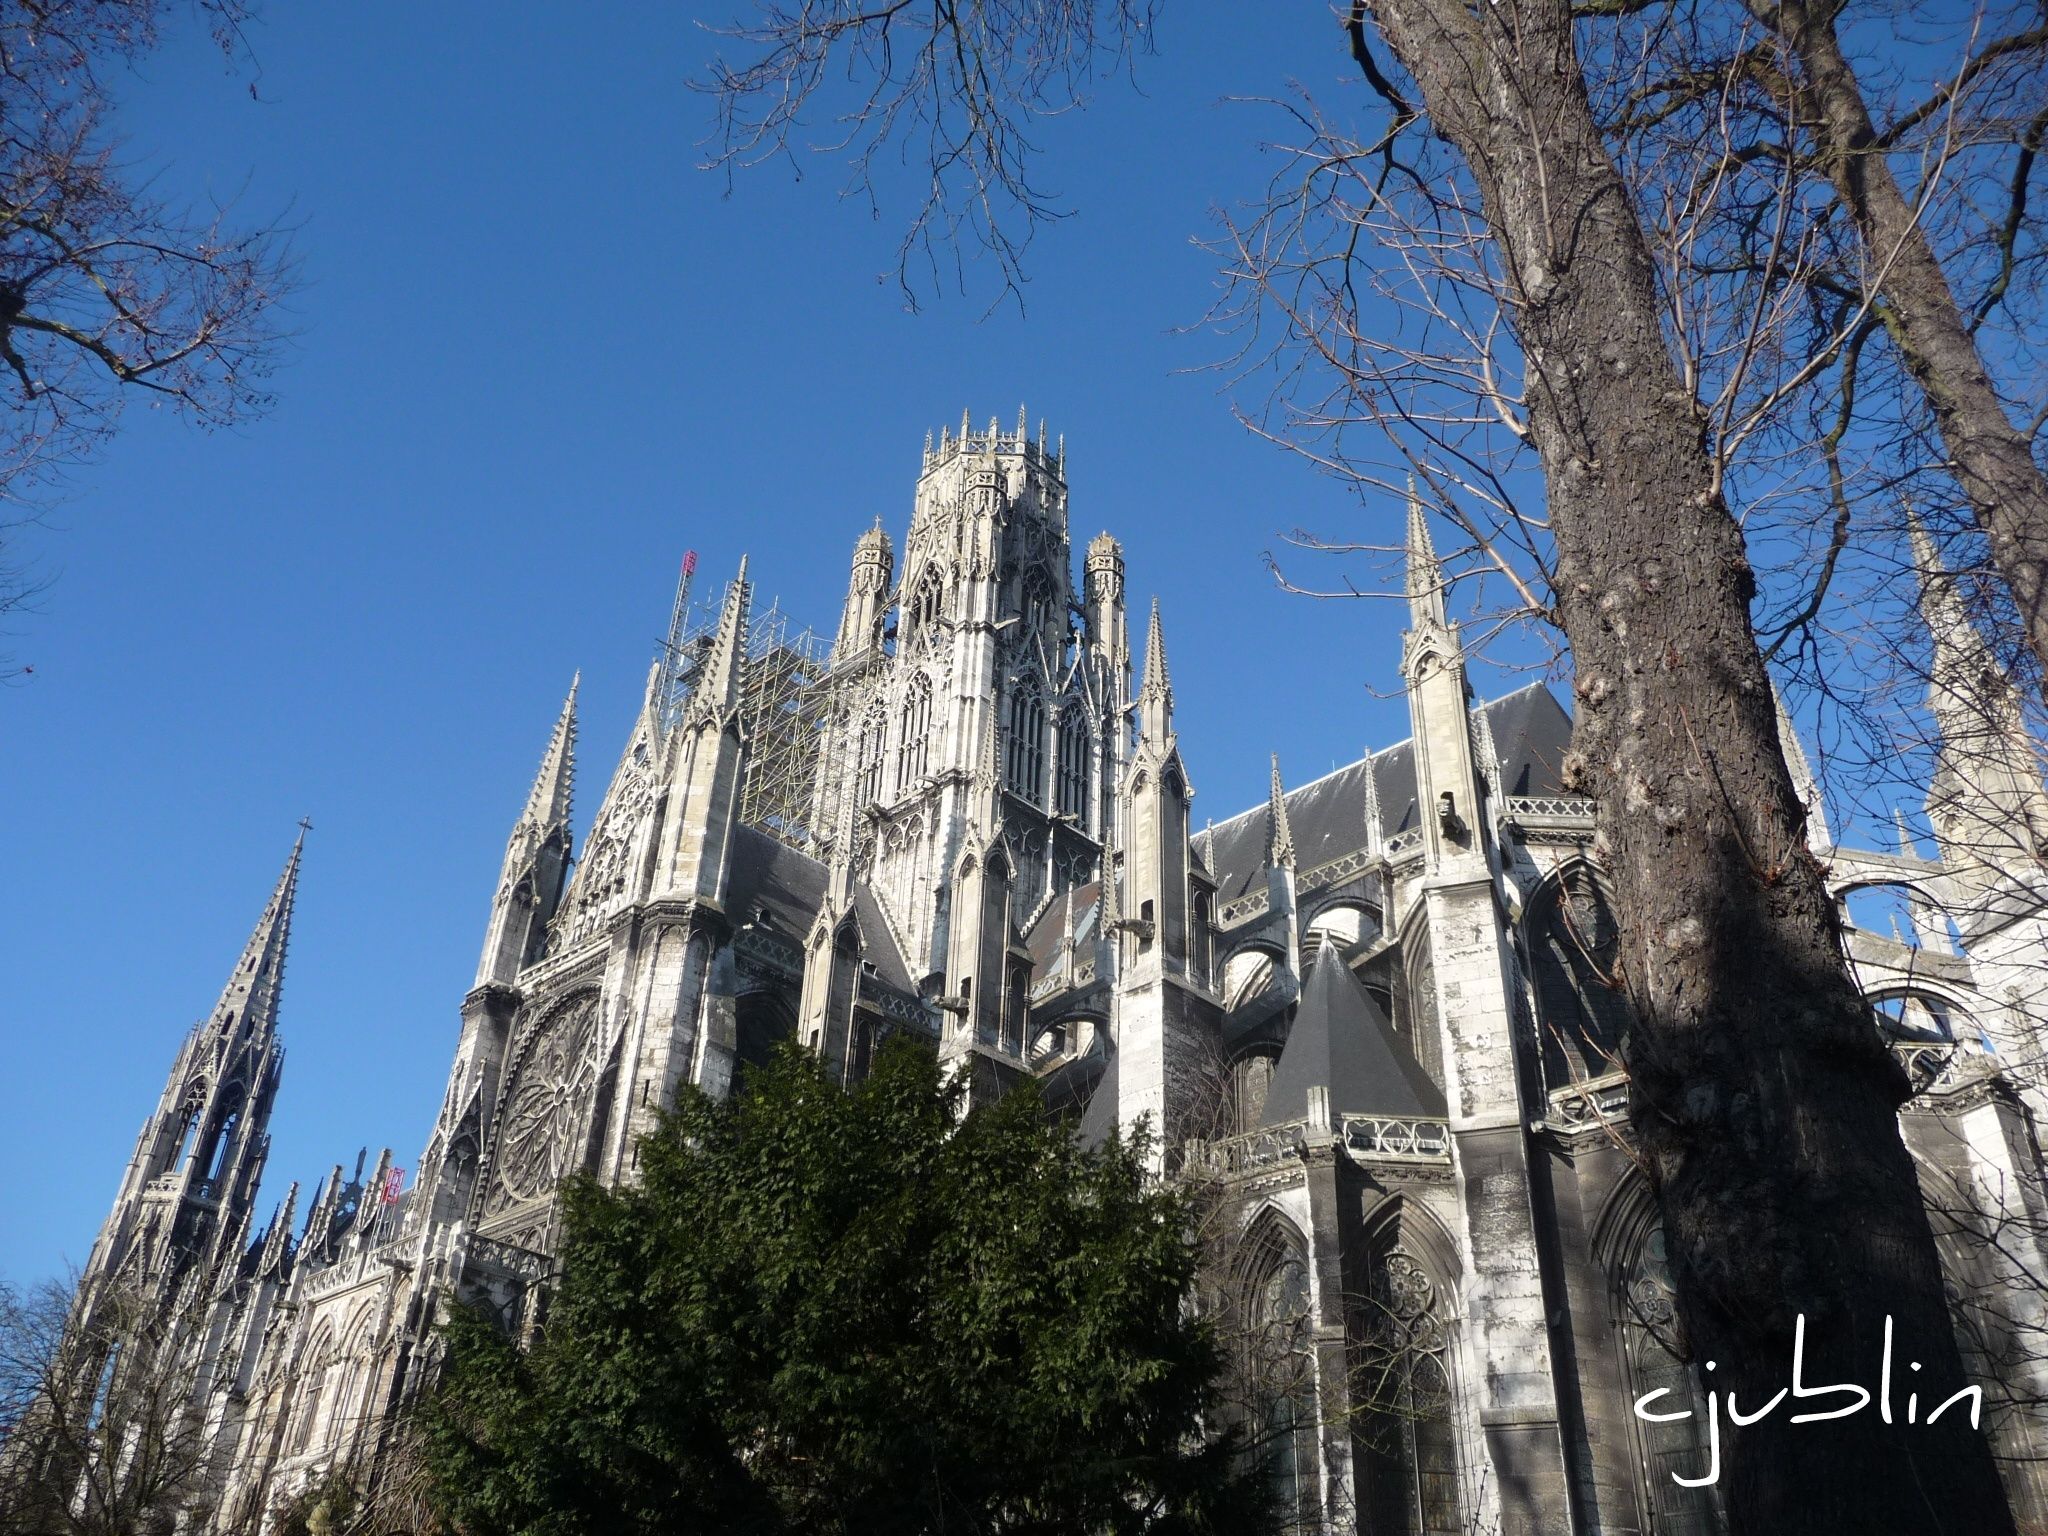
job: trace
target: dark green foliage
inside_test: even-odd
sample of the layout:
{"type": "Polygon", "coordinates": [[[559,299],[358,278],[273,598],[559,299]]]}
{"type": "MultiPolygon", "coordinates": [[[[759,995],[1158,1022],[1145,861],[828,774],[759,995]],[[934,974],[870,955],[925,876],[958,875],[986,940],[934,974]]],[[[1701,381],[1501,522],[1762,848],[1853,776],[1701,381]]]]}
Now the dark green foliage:
{"type": "Polygon", "coordinates": [[[540,1343],[523,1355],[474,1314],[451,1319],[444,1382],[422,1425],[427,1463],[441,1513],[468,1536],[702,1532],[791,1533],[1255,1533],[1268,1525],[1233,1445],[1201,1434],[1219,1362],[1215,1344],[1187,1307],[1196,1262],[1184,1198],[1149,1182],[1133,1147],[1082,1153],[1027,1088],[955,1125],[949,1095],[929,1051],[902,1040],[884,1047],[864,1084],[842,1092],[805,1051],[788,1046],[731,1102],[689,1096],[642,1152],[642,1184],[627,1191],[577,1187],[569,1201],[562,1275],[540,1343]]]}

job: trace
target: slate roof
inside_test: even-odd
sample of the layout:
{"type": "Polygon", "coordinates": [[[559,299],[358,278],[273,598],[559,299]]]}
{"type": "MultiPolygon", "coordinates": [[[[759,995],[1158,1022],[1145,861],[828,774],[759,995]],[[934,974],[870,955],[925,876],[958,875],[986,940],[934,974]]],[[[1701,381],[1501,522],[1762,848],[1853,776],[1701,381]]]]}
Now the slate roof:
{"type": "MultiPolygon", "coordinates": [[[[1378,792],[1382,836],[1390,837],[1417,824],[1412,739],[1371,755],[1288,792],[1285,797],[1300,869],[1307,870],[1361,849],[1365,843],[1366,775],[1370,767],[1378,792]]],[[[1517,796],[1565,793],[1560,779],[1561,763],[1570,743],[1571,719],[1546,685],[1539,682],[1483,705],[1500,756],[1503,792],[1517,796]]],[[[1263,804],[1216,824],[1209,834],[1220,900],[1232,900],[1261,885],[1269,839],[1267,807],[1263,804]]]]}
{"type": "Polygon", "coordinates": [[[1082,1146],[1091,1150],[1104,1144],[1118,1125],[1118,1081],[1117,1058],[1112,1054],[1108,1058],[1079,1123],[1076,1134],[1082,1146]]]}
{"type": "Polygon", "coordinates": [[[1306,1117],[1309,1087],[1327,1085],[1331,1117],[1347,1113],[1433,1118],[1447,1114],[1446,1100],[1403,1039],[1395,1031],[1376,999],[1361,985],[1331,943],[1321,943],[1307,974],[1292,1027],[1268,1088],[1261,1124],[1271,1126],[1306,1117]]]}
{"type": "MultiPolygon", "coordinates": [[[[823,863],[744,822],[736,827],[726,907],[735,922],[746,922],[762,911],[775,932],[801,946],[824,900],[829,872],[823,863]]],[[[890,929],[871,891],[864,885],[855,886],[854,905],[867,946],[865,958],[872,963],[882,984],[912,996],[916,989],[890,929]]]]}
{"type": "Polygon", "coordinates": [[[1058,954],[1066,936],[1066,915],[1070,904],[1073,910],[1075,933],[1085,946],[1089,941],[1092,930],[1091,916],[1099,899],[1100,881],[1092,881],[1082,885],[1062,890],[1049,902],[1026,937],[1025,944],[1033,959],[1035,975],[1043,976],[1058,954]]]}

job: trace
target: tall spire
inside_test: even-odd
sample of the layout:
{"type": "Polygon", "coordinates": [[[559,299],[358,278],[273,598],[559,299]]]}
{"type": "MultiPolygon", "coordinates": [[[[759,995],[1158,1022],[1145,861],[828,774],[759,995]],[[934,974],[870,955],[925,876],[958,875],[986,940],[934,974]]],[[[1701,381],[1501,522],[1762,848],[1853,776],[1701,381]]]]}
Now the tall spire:
{"type": "Polygon", "coordinates": [[[1151,607],[1144,669],[1138,698],[1141,736],[1155,743],[1163,743],[1170,731],[1173,699],[1164,642],[1159,601],[1155,597],[1151,607]]]}
{"type": "Polygon", "coordinates": [[[1815,849],[1832,845],[1819,783],[1804,750],[1800,734],[1790,714],[1782,693],[1773,677],[1770,682],[1782,752],[1797,795],[1806,809],[1808,841],[1815,849]]]}
{"type": "Polygon", "coordinates": [[[1268,863],[1272,868],[1294,863],[1296,851],[1287,810],[1278,756],[1275,752],[1271,758],[1271,774],[1269,798],[1269,836],[1268,863]]]}
{"type": "Polygon", "coordinates": [[[1895,805],[1892,812],[1900,855],[1917,860],[1922,857],[1904,809],[1895,805]]]}
{"type": "Polygon", "coordinates": [[[522,819],[543,830],[568,823],[573,788],[578,696],[580,685],[580,669],[575,675],[555,725],[528,797],[522,819]]]}
{"type": "Polygon", "coordinates": [[[271,1033],[275,1030],[297,883],[308,822],[301,822],[299,834],[277,883],[212,1014],[212,1028],[227,1033],[238,1020],[248,1020],[253,1032],[271,1033]]]}
{"type": "Polygon", "coordinates": [[[1986,667],[2000,671],[1971,618],[1966,603],[1942,557],[1938,545],[1915,508],[1908,501],[1905,510],[1915,567],[1919,580],[1919,607],[1934,642],[1933,684],[1938,687],[1961,680],[1964,691],[1972,691],[1981,681],[1986,667]]]}
{"type": "Polygon", "coordinates": [[[722,720],[740,705],[751,589],[747,579],[748,557],[743,554],[735,580],[728,587],[717,631],[698,677],[690,711],[692,719],[709,713],[722,720]]]}
{"type": "Polygon", "coordinates": [[[1411,476],[1409,483],[1406,543],[1406,590],[1411,612],[1411,622],[1417,629],[1428,623],[1447,627],[1448,621],[1444,598],[1444,576],[1431,538],[1426,514],[1411,476]]]}
{"type": "Polygon", "coordinates": [[[1926,806],[1943,859],[1992,883],[2018,875],[2031,879],[2048,855],[2048,792],[2042,785],[2039,751],[2006,668],[1972,621],[1969,606],[1925,525],[1908,503],[1907,521],[1921,581],[1920,606],[1933,643],[1926,704],[1938,731],[1935,769],[1926,806]]]}
{"type": "Polygon", "coordinates": [[[681,564],[668,630],[662,651],[655,664],[655,680],[650,683],[654,710],[664,733],[672,725],[680,702],[677,696],[688,618],[690,595],[697,559],[696,550],[685,551],[681,564]]]}

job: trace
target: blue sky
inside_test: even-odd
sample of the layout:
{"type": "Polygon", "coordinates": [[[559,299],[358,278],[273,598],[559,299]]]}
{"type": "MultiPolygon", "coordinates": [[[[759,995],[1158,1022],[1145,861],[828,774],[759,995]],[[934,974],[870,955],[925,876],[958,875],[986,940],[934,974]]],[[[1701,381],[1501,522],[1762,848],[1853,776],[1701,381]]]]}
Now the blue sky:
{"type": "Polygon", "coordinates": [[[1283,529],[1362,527],[1347,493],[1234,426],[1198,322],[1213,295],[1210,205],[1254,191],[1270,115],[1219,98],[1346,81],[1341,37],[1322,5],[1176,8],[1135,93],[1106,85],[1094,109],[1049,130],[1048,178],[1081,211],[1035,245],[1027,314],[986,310],[986,285],[906,314],[888,271],[906,204],[839,200],[836,163],[759,170],[733,192],[698,168],[708,104],[684,90],[709,39],[671,7],[275,5],[255,33],[257,98],[197,37],[178,37],[125,87],[123,131],[167,188],[216,193],[295,224],[305,279],[269,417],[210,435],[136,407],[111,452],[79,475],[35,549],[56,585],[11,646],[35,675],[0,695],[0,802],[10,810],[0,1008],[0,1276],[23,1281],[83,1260],[183,1032],[211,1006],[304,815],[312,820],[283,1007],[288,1055],[265,1197],[387,1142],[410,1168],[436,1109],[502,846],[572,672],[584,671],[581,827],[619,748],[687,546],[718,581],[751,549],[756,590],[824,629],[834,625],[853,538],[878,515],[900,536],[926,429],[1028,409],[1067,437],[1076,538],[1110,527],[1125,543],[1134,598],[1161,597],[1198,816],[1224,817],[1263,797],[1270,747],[1298,783],[1408,731],[1395,673],[1402,613],[1395,603],[1317,603],[1276,591],[1259,558],[1283,529]]]}

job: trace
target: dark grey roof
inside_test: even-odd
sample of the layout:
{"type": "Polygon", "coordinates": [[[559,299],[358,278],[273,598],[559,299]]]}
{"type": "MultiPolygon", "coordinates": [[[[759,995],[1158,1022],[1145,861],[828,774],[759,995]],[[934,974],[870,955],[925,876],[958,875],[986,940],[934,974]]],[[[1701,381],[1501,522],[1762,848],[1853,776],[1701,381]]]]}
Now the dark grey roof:
{"type": "Polygon", "coordinates": [[[1118,1073],[1116,1056],[1111,1054],[1089,1098],[1087,1107],[1080,1120],[1076,1134],[1082,1146],[1091,1150],[1104,1144],[1118,1126],[1118,1073]]]}
{"type": "Polygon", "coordinates": [[[755,919],[757,910],[764,911],[772,927],[801,945],[823,901],[827,875],[825,865],[752,826],[741,824],[736,827],[725,909],[736,924],[755,919]]]}
{"type": "Polygon", "coordinates": [[[1073,1114],[1085,1111],[1106,1070],[1108,1056],[1098,1040],[1092,1048],[1076,1056],[1070,1056],[1040,1078],[1041,1089],[1048,1107],[1056,1113],[1073,1114]]]}
{"type": "MultiPolygon", "coordinates": [[[[1308,870],[1358,850],[1365,844],[1366,775],[1369,763],[1377,789],[1383,836],[1390,836],[1416,825],[1413,741],[1405,741],[1287,792],[1286,802],[1300,869],[1308,870]]],[[[1514,796],[1564,793],[1559,770],[1571,736],[1571,719],[1546,686],[1539,682],[1483,705],[1501,761],[1503,792],[1514,796]]],[[[1270,837],[1267,807],[1262,804],[1213,826],[1213,861],[1221,900],[1233,899],[1262,884],[1270,837]]]]}
{"type": "Polygon", "coordinates": [[[915,996],[917,988],[899,951],[894,934],[871,890],[863,883],[854,889],[854,901],[865,944],[865,958],[875,966],[877,980],[906,995],[915,996]]]}
{"type": "Polygon", "coordinates": [[[1266,1095],[1261,1125],[1276,1125],[1306,1117],[1308,1089],[1317,1085],[1327,1086],[1331,1116],[1349,1113],[1441,1118],[1446,1112],[1446,1099],[1389,1021],[1376,999],[1360,984],[1331,943],[1323,943],[1310,966],[1293,1023],[1266,1095]]]}
{"type": "MultiPolygon", "coordinates": [[[[823,863],[744,822],[736,827],[726,911],[735,923],[745,923],[764,913],[768,927],[801,947],[824,901],[829,871],[823,863]]],[[[877,978],[886,985],[911,996],[916,990],[890,929],[870,891],[864,885],[854,888],[854,905],[866,944],[865,958],[875,965],[877,978]]]]}
{"type": "Polygon", "coordinates": [[[1099,882],[1088,883],[1060,891],[1047,904],[1025,939],[1025,946],[1033,958],[1035,972],[1042,976],[1058,954],[1066,935],[1068,908],[1072,906],[1074,926],[1080,933],[1099,896],[1099,882]]]}

